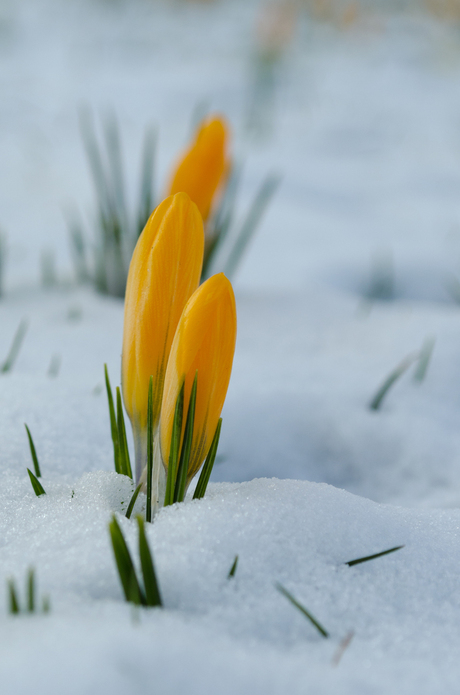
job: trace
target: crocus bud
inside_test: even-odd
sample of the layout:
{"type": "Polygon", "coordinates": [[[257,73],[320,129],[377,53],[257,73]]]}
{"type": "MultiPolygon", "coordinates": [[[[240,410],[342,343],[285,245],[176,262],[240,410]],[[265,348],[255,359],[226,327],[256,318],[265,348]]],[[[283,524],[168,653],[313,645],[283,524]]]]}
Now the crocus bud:
{"type": "Polygon", "coordinates": [[[187,472],[186,488],[200,468],[210,448],[225,399],[231,374],[236,338],[236,308],[232,285],[221,272],[211,277],[198,288],[186,304],[175,334],[167,366],[161,412],[159,441],[162,461],[166,471],[168,466],[176,401],[184,383],[184,415],[182,427],[182,438],[193,382],[197,373],[197,393],[191,452],[187,472]]]}
{"type": "Polygon", "coordinates": [[[126,286],[122,362],[122,387],[124,404],[133,428],[136,456],[136,479],[138,480],[146,463],[147,431],[147,411],[149,380],[153,375],[153,422],[154,432],[158,426],[166,368],[171,346],[180,317],[186,303],[198,286],[202,267],[204,242],[203,222],[197,207],[186,193],[178,193],[164,200],[152,213],[138,241],[132,257],[126,286]]]}
{"type": "Polygon", "coordinates": [[[228,164],[226,151],[228,136],[226,124],[221,117],[206,117],[201,123],[198,129],[193,143],[181,158],[173,175],[169,191],[170,195],[179,191],[185,191],[196,204],[205,222],[210,214],[215,195],[224,179],[228,169],[228,164]]]}

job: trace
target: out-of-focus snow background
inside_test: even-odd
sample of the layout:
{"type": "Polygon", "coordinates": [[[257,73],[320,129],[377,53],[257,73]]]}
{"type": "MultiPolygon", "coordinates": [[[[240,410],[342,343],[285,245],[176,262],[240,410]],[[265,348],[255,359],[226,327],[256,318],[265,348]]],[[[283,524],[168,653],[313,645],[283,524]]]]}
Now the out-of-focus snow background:
{"type": "Polygon", "coordinates": [[[173,162],[189,137],[193,112],[201,105],[226,114],[233,128],[235,156],[247,165],[242,207],[265,172],[274,170],[283,176],[283,185],[238,277],[239,287],[300,289],[314,277],[342,290],[357,291],[365,284],[373,255],[391,249],[396,270],[398,297],[445,300],[444,274],[456,270],[460,244],[458,226],[459,146],[458,36],[456,23],[437,23],[414,4],[403,14],[377,12],[372,3],[356,4],[357,13],[349,24],[313,21],[307,7],[335,5],[325,0],[299,5],[291,40],[286,44],[276,65],[274,98],[264,111],[264,137],[250,138],[245,128],[251,101],[263,2],[162,2],[139,0],[134,2],[38,0],[3,3],[0,7],[1,151],[0,192],[1,224],[10,239],[9,286],[38,276],[38,252],[53,249],[64,274],[70,270],[64,214],[75,207],[90,218],[93,192],[79,131],[78,111],[89,106],[99,121],[114,110],[122,131],[126,177],[135,194],[141,142],[145,126],[153,123],[158,129],[157,191],[161,194],[173,162]]]}
{"type": "MultiPolygon", "coordinates": [[[[27,566],[35,565],[42,590],[51,594],[53,610],[48,618],[13,619],[0,610],[0,678],[9,693],[111,692],[212,693],[456,693],[458,689],[460,442],[460,6],[456,0],[388,3],[312,0],[283,6],[291,32],[281,33],[271,92],[254,92],[264,46],[260,27],[274,7],[250,1],[187,2],[64,0],[0,1],[0,228],[6,240],[4,295],[0,300],[0,357],[4,360],[20,320],[28,319],[27,333],[12,372],[0,376],[0,590],[11,574],[22,584],[27,566]],[[79,211],[90,234],[95,212],[94,193],[79,132],[79,111],[91,108],[97,125],[114,112],[121,128],[125,176],[134,207],[143,134],[150,123],[158,128],[156,187],[160,197],[175,159],[189,137],[195,113],[206,108],[226,114],[232,128],[232,152],[245,165],[237,216],[241,219],[262,179],[269,171],[281,174],[282,182],[234,279],[239,317],[239,335],[219,454],[206,500],[163,511],[149,530],[167,610],[133,614],[122,601],[106,531],[111,512],[125,510],[131,486],[114,474],[101,366],[107,361],[113,382],[119,382],[123,303],[75,285],[65,218],[79,211]],[[403,359],[434,338],[436,343],[424,382],[414,381],[414,366],[394,385],[377,413],[367,407],[382,382],[403,359]],[[24,469],[31,464],[23,422],[32,428],[48,496],[35,499],[24,469]],[[273,586],[283,582],[332,632],[325,643],[273,586]],[[341,563],[400,543],[407,546],[394,555],[351,569],[341,563]],[[48,289],[41,287],[41,260],[53,257],[58,281],[48,289]],[[330,665],[336,648],[351,629],[356,633],[338,668],[330,665]],[[235,583],[225,578],[236,553],[241,557],[235,583]]],[[[125,521],[123,528],[134,545],[135,526],[125,521]]]]}

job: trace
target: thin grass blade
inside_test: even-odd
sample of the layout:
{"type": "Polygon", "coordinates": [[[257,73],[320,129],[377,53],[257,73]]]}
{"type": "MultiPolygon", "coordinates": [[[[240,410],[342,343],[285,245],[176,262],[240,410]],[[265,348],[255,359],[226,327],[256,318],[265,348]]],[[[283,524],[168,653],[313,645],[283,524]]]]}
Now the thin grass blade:
{"type": "Polygon", "coordinates": [[[204,464],[196,487],[194,492],[193,499],[200,499],[204,497],[215,461],[218,448],[219,441],[222,423],[222,418],[220,418],[218,422],[214,436],[207,456],[204,464]]]}
{"type": "Polygon", "coordinates": [[[240,556],[236,555],[234,561],[230,570],[228,574],[228,579],[232,578],[235,576],[238,564],[239,557],[240,556]]]}
{"type": "Polygon", "coordinates": [[[17,594],[15,584],[13,578],[7,581],[8,586],[9,608],[9,614],[20,614],[20,608],[17,594]]]}
{"type": "Polygon", "coordinates": [[[185,384],[183,384],[178,396],[176,403],[172,434],[172,438],[168,468],[164,507],[174,503],[174,494],[177,474],[182,426],[184,399],[184,392],[185,384]]]}
{"type": "Polygon", "coordinates": [[[214,232],[210,233],[205,240],[205,245],[202,269],[201,277],[201,281],[207,280],[210,275],[210,267],[219,245],[219,239],[220,237],[218,228],[214,232]]]}
{"type": "Polygon", "coordinates": [[[311,623],[324,638],[329,638],[329,633],[325,629],[312,615],[301,603],[297,601],[293,595],[286,589],[281,584],[277,583],[276,588],[292,603],[311,623]]]}
{"type": "Polygon", "coordinates": [[[38,459],[32,436],[28,427],[25,423],[25,427],[28,437],[31,455],[33,462],[35,474],[37,478],[41,478],[41,473],[38,459]]]}
{"type": "Polygon", "coordinates": [[[142,592],[137,579],[135,570],[128,547],[115,516],[113,516],[109,526],[109,530],[111,538],[112,546],[120,580],[126,600],[137,605],[143,605],[144,599],[142,592]]]}
{"type": "Polygon", "coordinates": [[[105,293],[109,293],[115,296],[124,296],[124,290],[127,270],[126,263],[126,250],[124,241],[127,231],[127,225],[123,186],[120,187],[121,165],[121,156],[119,152],[118,132],[115,119],[105,127],[104,132],[108,161],[108,165],[106,170],[101,151],[97,142],[96,134],[90,114],[87,111],[81,114],[81,131],[95,185],[98,207],[98,220],[99,232],[95,254],[96,259],[95,280],[98,291],[105,293]]]}
{"type": "Polygon", "coordinates": [[[48,614],[50,612],[51,608],[51,604],[49,596],[44,596],[42,600],[42,611],[44,614],[48,614]]]}
{"type": "Polygon", "coordinates": [[[122,473],[132,479],[132,472],[128,447],[127,443],[126,432],[123,409],[121,397],[120,388],[116,387],[117,409],[117,423],[120,458],[120,468],[122,473]]]}
{"type": "Polygon", "coordinates": [[[405,547],[404,545],[400,545],[402,546],[397,546],[381,552],[368,556],[360,558],[343,563],[351,567],[352,566],[365,562],[381,557],[394,552],[405,547]]]}
{"type": "Polygon", "coordinates": [[[421,349],[418,363],[413,377],[414,381],[421,383],[424,381],[431,359],[435,345],[436,339],[434,336],[429,336],[424,342],[421,349]]]}
{"type": "Polygon", "coordinates": [[[237,194],[242,174],[242,165],[233,165],[230,172],[222,201],[216,214],[214,227],[221,242],[226,234],[232,220],[235,207],[237,194]]]}
{"type": "Polygon", "coordinates": [[[152,489],[153,467],[153,376],[150,375],[148,397],[147,420],[147,489],[146,512],[146,522],[152,522],[152,489]]]}
{"type": "Polygon", "coordinates": [[[22,319],[15,334],[8,354],[5,360],[0,368],[0,373],[6,373],[12,370],[17,358],[25,336],[28,326],[28,322],[26,319],[22,319]]]}
{"type": "Polygon", "coordinates": [[[141,188],[138,212],[137,230],[139,236],[143,229],[154,207],[154,171],[156,144],[157,139],[156,130],[149,127],[146,131],[143,146],[143,152],[141,170],[141,188]]]}
{"type": "Polygon", "coordinates": [[[125,188],[123,174],[123,166],[121,150],[121,144],[118,123],[115,115],[113,112],[106,118],[104,131],[109,168],[106,180],[111,182],[109,189],[111,192],[111,203],[114,213],[114,217],[118,220],[119,230],[119,240],[122,241],[123,234],[127,232],[128,223],[125,199],[125,188]]]}
{"type": "Polygon", "coordinates": [[[408,369],[412,364],[418,360],[420,356],[420,352],[416,352],[409,355],[391,372],[377,391],[375,395],[369,403],[369,408],[376,411],[380,408],[384,399],[391,388],[408,369]]]}
{"type": "Polygon", "coordinates": [[[241,177],[242,166],[233,166],[228,181],[222,201],[212,224],[211,228],[207,230],[202,272],[202,279],[206,279],[209,277],[214,257],[220,247],[223,243],[230,229],[233,219],[235,210],[237,193],[241,177]]]}
{"type": "Polygon", "coordinates": [[[114,465],[116,473],[122,473],[120,466],[120,453],[118,429],[111,386],[108,371],[107,364],[104,364],[105,381],[107,394],[109,411],[111,430],[111,436],[113,445],[114,457],[114,465]]]}
{"type": "Polygon", "coordinates": [[[174,495],[174,502],[181,502],[184,500],[188,467],[191,451],[195,413],[197,389],[197,371],[196,373],[191,391],[189,405],[186,422],[182,447],[180,457],[175,488],[174,495]]]}
{"type": "Polygon", "coordinates": [[[275,192],[281,180],[278,175],[269,175],[262,184],[251,206],[233,246],[224,268],[224,272],[227,277],[231,278],[236,270],[247,247],[255,232],[264,212],[275,192]]]}
{"type": "Polygon", "coordinates": [[[105,254],[98,243],[94,249],[95,265],[95,269],[94,278],[95,286],[98,292],[102,294],[108,294],[108,272],[106,266],[105,254]]]}
{"type": "Polygon", "coordinates": [[[91,274],[88,266],[87,255],[87,246],[83,230],[83,226],[76,212],[71,212],[66,215],[70,241],[71,253],[75,271],[77,282],[82,284],[87,282],[91,279],[91,274]]]}
{"type": "Polygon", "coordinates": [[[27,468],[27,469],[32,486],[35,493],[37,497],[47,493],[46,492],[36,476],[27,468]]]}
{"type": "Polygon", "coordinates": [[[137,517],[139,529],[139,553],[144,584],[144,588],[146,601],[146,605],[151,606],[162,606],[162,602],[155,570],[152,556],[146,536],[144,522],[141,516],[137,517]]]}
{"type": "Polygon", "coordinates": [[[142,487],[142,483],[140,483],[136,488],[132,496],[125,515],[126,518],[130,519],[133,510],[139,494],[142,487]]]}
{"type": "Polygon", "coordinates": [[[28,572],[27,579],[27,608],[29,613],[35,613],[35,578],[34,569],[30,568],[28,572]]]}
{"type": "Polygon", "coordinates": [[[141,605],[143,606],[147,605],[144,593],[138,581],[137,577],[135,573],[134,573],[129,576],[128,589],[128,594],[127,601],[137,606],[141,605]]]}
{"type": "Polygon", "coordinates": [[[93,179],[100,208],[100,214],[104,217],[107,213],[109,193],[101,154],[97,141],[93,120],[90,112],[87,108],[80,111],[80,129],[85,150],[87,155],[89,166],[93,179]]]}

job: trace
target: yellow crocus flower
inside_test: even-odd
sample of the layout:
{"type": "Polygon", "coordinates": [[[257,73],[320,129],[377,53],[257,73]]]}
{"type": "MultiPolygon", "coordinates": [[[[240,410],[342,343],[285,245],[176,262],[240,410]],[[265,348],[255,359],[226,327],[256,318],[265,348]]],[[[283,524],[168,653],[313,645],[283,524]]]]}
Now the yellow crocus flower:
{"type": "Polygon", "coordinates": [[[209,216],[215,195],[223,181],[228,170],[227,151],[228,129],[224,120],[220,117],[210,116],[202,121],[197,131],[194,141],[181,158],[173,175],[169,190],[170,195],[179,191],[185,191],[196,204],[205,222],[209,216]]]}
{"type": "Polygon", "coordinates": [[[191,452],[188,466],[186,488],[201,466],[210,448],[225,399],[231,374],[236,338],[236,310],[234,294],[230,281],[221,273],[211,277],[198,288],[186,304],[175,334],[167,367],[161,412],[159,446],[166,476],[170,452],[176,401],[184,383],[184,415],[182,425],[182,438],[194,378],[197,373],[197,394],[191,452]]]}
{"type": "Polygon", "coordinates": [[[124,404],[131,421],[134,436],[136,459],[136,480],[138,480],[146,463],[147,431],[147,411],[149,380],[153,374],[153,426],[155,431],[158,427],[166,367],[176,328],[186,303],[198,286],[203,262],[204,237],[203,222],[197,207],[186,193],[181,192],[165,199],[152,213],[136,245],[130,265],[126,287],[122,360],[122,387],[124,404]]]}

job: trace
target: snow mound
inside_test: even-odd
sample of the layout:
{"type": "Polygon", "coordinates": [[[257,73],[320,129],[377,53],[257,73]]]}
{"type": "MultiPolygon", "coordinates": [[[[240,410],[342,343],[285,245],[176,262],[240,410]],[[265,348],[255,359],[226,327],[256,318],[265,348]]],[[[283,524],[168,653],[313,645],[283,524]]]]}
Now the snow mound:
{"type": "MultiPolygon", "coordinates": [[[[165,608],[135,611],[123,601],[106,529],[112,512],[122,511],[132,486],[128,480],[111,472],[84,475],[75,485],[49,484],[47,497],[34,498],[25,479],[10,480],[0,493],[2,544],[0,551],[1,574],[22,579],[29,564],[36,567],[40,591],[51,595],[52,614],[38,617],[2,617],[0,625],[0,678],[9,693],[37,692],[96,693],[102,691],[148,693],[302,693],[312,688],[317,693],[355,693],[366,684],[370,692],[383,692],[397,681],[400,693],[433,693],[434,672],[441,692],[455,692],[454,683],[460,675],[456,646],[460,637],[459,546],[460,511],[417,511],[380,505],[327,485],[287,480],[261,479],[239,484],[211,484],[206,498],[163,509],[147,531],[153,552],[165,608]],[[290,590],[331,633],[325,640],[274,586],[277,581],[290,590]],[[388,556],[349,568],[344,562],[402,544],[406,547],[388,556]],[[338,667],[331,664],[341,641],[352,630],[355,634],[338,667]],[[237,553],[240,559],[234,579],[226,578],[237,553]]],[[[136,523],[119,516],[123,530],[136,556],[136,523]]]]}

